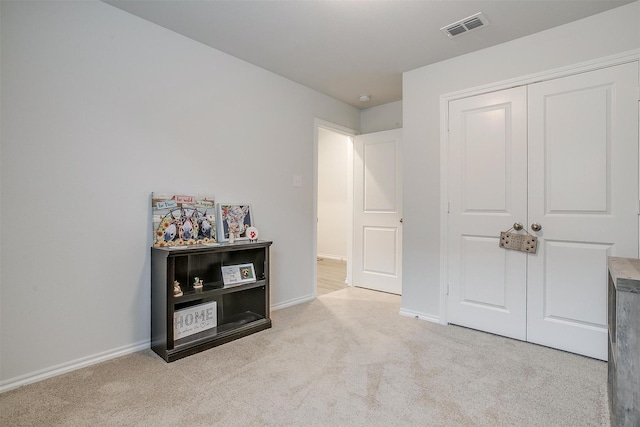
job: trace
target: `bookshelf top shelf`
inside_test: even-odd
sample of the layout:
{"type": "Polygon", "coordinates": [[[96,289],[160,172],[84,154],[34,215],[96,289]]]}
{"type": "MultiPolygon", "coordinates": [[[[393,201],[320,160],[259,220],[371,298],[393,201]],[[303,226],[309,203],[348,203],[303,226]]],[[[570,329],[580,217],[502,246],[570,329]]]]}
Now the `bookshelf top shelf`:
{"type": "Polygon", "coordinates": [[[161,247],[152,247],[153,251],[165,252],[169,256],[209,252],[227,252],[237,250],[245,250],[255,248],[263,248],[271,246],[273,242],[271,241],[258,240],[258,241],[241,240],[233,243],[224,242],[213,244],[206,244],[183,246],[161,247]]]}

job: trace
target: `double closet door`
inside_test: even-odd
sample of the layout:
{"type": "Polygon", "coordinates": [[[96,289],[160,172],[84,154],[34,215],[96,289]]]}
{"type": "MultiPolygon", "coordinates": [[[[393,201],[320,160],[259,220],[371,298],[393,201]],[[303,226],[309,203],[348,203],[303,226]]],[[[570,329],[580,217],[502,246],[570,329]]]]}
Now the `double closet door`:
{"type": "Polygon", "coordinates": [[[606,360],[607,356],[607,322],[606,285],[608,256],[638,257],[638,118],[638,62],[603,69],[453,101],[449,102],[448,227],[448,277],[447,322],[606,360]],[[533,254],[499,247],[499,234],[515,226],[538,238],[537,252],[533,254]]]}

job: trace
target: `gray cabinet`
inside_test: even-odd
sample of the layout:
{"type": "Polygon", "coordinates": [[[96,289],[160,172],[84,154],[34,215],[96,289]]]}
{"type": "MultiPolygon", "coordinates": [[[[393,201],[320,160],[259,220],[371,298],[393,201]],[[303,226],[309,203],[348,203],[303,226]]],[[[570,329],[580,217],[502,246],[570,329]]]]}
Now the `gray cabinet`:
{"type": "Polygon", "coordinates": [[[609,257],[608,292],[608,318],[609,338],[608,361],[608,388],[611,422],[612,426],[640,426],[640,259],[609,257]]]}

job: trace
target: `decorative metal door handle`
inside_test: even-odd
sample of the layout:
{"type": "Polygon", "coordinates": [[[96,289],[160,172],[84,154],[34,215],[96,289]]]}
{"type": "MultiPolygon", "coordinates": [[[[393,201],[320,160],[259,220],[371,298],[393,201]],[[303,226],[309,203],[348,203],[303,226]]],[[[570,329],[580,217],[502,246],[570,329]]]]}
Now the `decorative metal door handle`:
{"type": "Polygon", "coordinates": [[[517,231],[519,231],[523,229],[523,225],[521,223],[517,222],[513,224],[513,229],[517,231]]]}
{"type": "Polygon", "coordinates": [[[531,229],[535,232],[537,232],[541,231],[542,227],[540,224],[536,223],[532,223],[531,225],[531,229]]]}

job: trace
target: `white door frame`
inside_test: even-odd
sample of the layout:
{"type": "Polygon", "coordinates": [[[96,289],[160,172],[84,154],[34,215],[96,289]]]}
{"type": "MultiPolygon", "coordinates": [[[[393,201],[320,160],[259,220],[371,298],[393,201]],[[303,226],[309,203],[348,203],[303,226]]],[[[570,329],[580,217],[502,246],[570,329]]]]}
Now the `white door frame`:
{"type": "Polygon", "coordinates": [[[440,281],[439,324],[447,324],[448,266],[448,216],[449,192],[447,179],[449,155],[448,148],[449,144],[448,129],[449,118],[448,109],[449,102],[458,99],[510,88],[577,74],[640,60],[640,48],[618,54],[544,72],[533,74],[441,95],[440,100],[440,195],[440,213],[441,217],[440,228],[440,281]]]}
{"type": "Polygon", "coordinates": [[[359,134],[359,132],[315,117],[314,122],[313,173],[313,213],[314,217],[312,235],[312,269],[313,297],[317,297],[317,229],[318,207],[318,167],[319,153],[318,129],[321,128],[350,137],[350,149],[348,150],[347,167],[347,218],[344,219],[347,223],[347,278],[346,276],[347,285],[352,286],[352,271],[353,233],[353,137],[359,134]]]}

